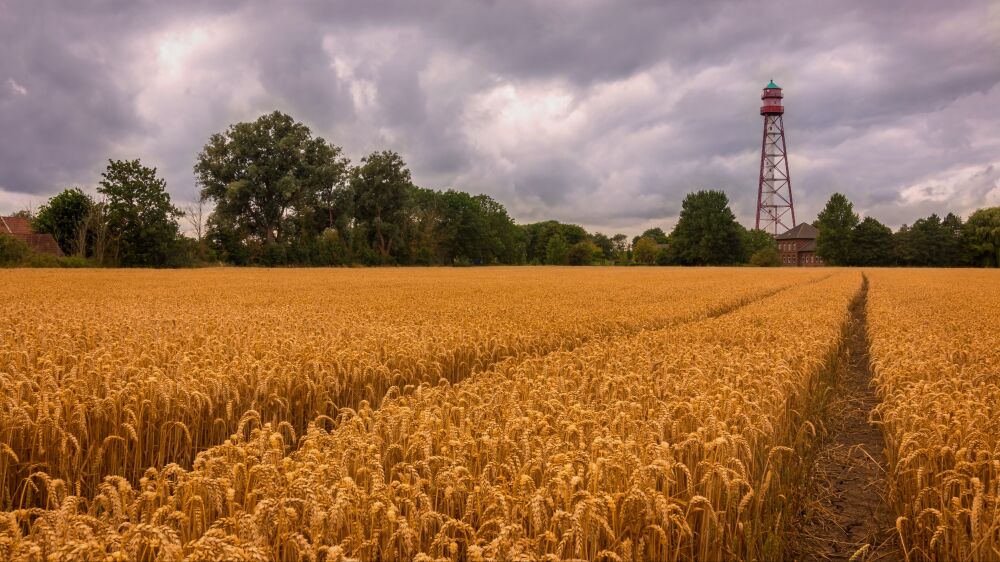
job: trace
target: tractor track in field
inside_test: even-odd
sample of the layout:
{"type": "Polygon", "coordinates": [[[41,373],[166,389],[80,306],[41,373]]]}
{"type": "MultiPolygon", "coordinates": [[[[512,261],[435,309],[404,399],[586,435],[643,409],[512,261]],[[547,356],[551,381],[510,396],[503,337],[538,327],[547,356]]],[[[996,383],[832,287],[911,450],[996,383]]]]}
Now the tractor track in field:
{"type": "Polygon", "coordinates": [[[903,560],[896,536],[894,520],[886,496],[888,492],[886,475],[887,465],[881,428],[872,419],[873,409],[880,402],[874,390],[868,350],[866,308],[868,281],[865,277],[859,294],[851,306],[851,318],[846,337],[846,350],[837,372],[831,399],[827,405],[826,423],[828,438],[820,445],[812,466],[810,488],[803,521],[796,531],[796,560],[890,562],[903,560]]]}
{"type": "MultiPolygon", "coordinates": [[[[732,302],[710,307],[705,314],[652,322],[645,326],[625,326],[617,330],[603,333],[599,331],[580,339],[573,344],[554,346],[525,355],[512,354],[500,357],[477,368],[471,368],[448,382],[451,386],[496,369],[507,362],[517,365],[533,360],[540,359],[559,352],[571,352],[583,346],[622,337],[631,337],[645,332],[672,329],[689,324],[721,317],[771,297],[782,292],[821,282],[833,276],[834,272],[815,278],[770,289],[755,295],[749,295],[732,302]]],[[[366,399],[373,410],[379,410],[387,401],[387,395],[382,395],[345,401],[337,406],[337,411],[345,409],[355,409],[366,399]]],[[[199,453],[218,444],[214,444],[199,448],[193,452],[192,459],[199,453]]],[[[303,435],[307,427],[294,427],[297,435],[303,435]]],[[[412,384],[416,386],[428,381],[413,380],[412,384]]],[[[190,463],[182,463],[183,468],[190,468],[190,463]]],[[[335,430],[336,424],[326,430],[335,430]]],[[[294,448],[297,444],[293,442],[289,444],[294,448]]],[[[333,414],[330,418],[336,418],[338,414],[333,414]]],[[[242,416],[244,412],[240,412],[237,417],[242,416]]]]}
{"type": "MultiPolygon", "coordinates": [[[[783,292],[821,282],[832,277],[834,272],[801,282],[789,284],[767,290],[755,295],[749,295],[732,302],[711,307],[703,314],[698,314],[686,317],[651,322],[645,326],[623,326],[616,330],[605,332],[597,330],[592,334],[583,337],[571,344],[564,344],[542,349],[526,355],[513,354],[502,356],[477,368],[471,368],[447,383],[451,385],[460,384],[464,381],[496,369],[507,363],[518,365],[562,352],[571,352],[586,345],[623,337],[633,337],[646,332],[672,329],[694,323],[718,318],[734,312],[783,292]]],[[[387,395],[365,398],[373,410],[379,410],[387,401],[387,395]]],[[[362,398],[338,404],[337,409],[355,409],[359,406],[362,398]]],[[[306,427],[295,427],[297,434],[302,436],[306,427]]],[[[414,380],[412,384],[416,386],[429,381],[414,380]]],[[[210,447],[198,450],[200,452],[210,447]]]]}
{"type": "MultiPolygon", "coordinates": [[[[722,317],[785,291],[821,282],[832,277],[833,273],[805,281],[773,288],[754,295],[747,296],[732,302],[711,307],[703,314],[652,322],[646,326],[628,326],[609,332],[596,331],[590,335],[582,337],[573,344],[555,346],[525,355],[514,354],[503,356],[478,368],[473,368],[448,383],[454,385],[473,377],[490,371],[507,362],[519,364],[536,359],[540,359],[559,352],[571,352],[583,346],[622,337],[630,337],[647,332],[671,329],[690,324],[722,317]]],[[[379,409],[385,401],[385,395],[369,402],[373,409],[379,409]]],[[[340,408],[356,408],[357,404],[342,404],[340,408]]]]}

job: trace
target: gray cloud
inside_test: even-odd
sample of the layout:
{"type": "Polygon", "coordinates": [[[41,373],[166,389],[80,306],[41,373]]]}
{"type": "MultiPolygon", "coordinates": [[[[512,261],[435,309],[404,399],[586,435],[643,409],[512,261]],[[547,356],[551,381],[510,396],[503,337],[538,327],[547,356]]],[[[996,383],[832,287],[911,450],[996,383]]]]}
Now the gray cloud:
{"type": "Polygon", "coordinates": [[[138,157],[160,168],[176,201],[190,201],[197,196],[191,168],[208,135],[275,109],[287,111],[356,159],[375,149],[392,148],[404,154],[421,186],[488,193],[504,203],[519,221],[559,218],[602,230],[635,233],[651,225],[672,226],[685,192],[701,188],[725,188],[739,217],[749,224],[754,208],[760,132],[759,89],[771,77],[786,88],[786,123],[798,219],[811,221],[832,191],[846,192],[860,210],[895,226],[934,211],[966,213],[977,206],[1000,204],[1000,9],[990,2],[799,2],[507,1],[233,2],[6,1],[0,9],[0,212],[38,203],[68,185],[94,186],[107,158],[138,157]]]}

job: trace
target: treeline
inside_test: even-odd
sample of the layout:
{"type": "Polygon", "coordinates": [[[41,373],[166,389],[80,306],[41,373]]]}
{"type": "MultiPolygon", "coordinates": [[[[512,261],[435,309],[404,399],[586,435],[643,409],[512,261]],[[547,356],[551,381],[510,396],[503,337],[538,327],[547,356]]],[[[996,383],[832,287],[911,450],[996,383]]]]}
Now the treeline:
{"type": "Polygon", "coordinates": [[[912,225],[903,225],[895,232],[873,217],[860,218],[854,211],[853,205],[843,194],[835,193],[829,200],[814,224],[818,229],[817,253],[827,264],[848,266],[993,267],[1000,265],[1000,207],[984,208],[973,212],[966,222],[953,213],[948,213],[942,218],[936,214],[916,220],[912,225]]]}
{"type": "MultiPolygon", "coordinates": [[[[774,238],[759,230],[748,230],[737,222],[722,191],[698,191],[685,197],[677,224],[669,234],[656,227],[630,240],[623,234],[590,233],[578,225],[550,221],[517,226],[500,203],[485,195],[473,195],[457,190],[437,191],[416,186],[401,155],[390,151],[375,151],[353,165],[338,148],[286,115],[276,111],[212,135],[198,155],[194,168],[201,202],[182,210],[174,206],[157,171],[137,161],[110,161],[97,187],[98,201],[76,187],[54,196],[31,217],[35,231],[52,234],[68,259],[27,260],[28,248],[9,237],[0,237],[0,265],[18,264],[177,267],[218,263],[267,266],[552,264],[731,265],[748,263],[763,266],[782,265],[774,238]]],[[[861,222],[847,199],[837,193],[819,216],[818,254],[832,265],[997,265],[1000,242],[1000,208],[979,210],[965,223],[955,215],[923,219],[894,233],[870,216],[861,222]]]]}
{"type": "Polygon", "coordinates": [[[31,256],[27,246],[12,238],[0,242],[0,264],[10,265],[18,255],[26,256],[24,261],[31,265],[54,266],[138,266],[177,267],[189,265],[193,241],[180,235],[178,220],[184,214],[172,204],[163,179],[157,177],[155,169],[143,166],[139,160],[126,161],[110,161],[96,190],[103,198],[98,202],[78,188],[67,189],[53,197],[34,214],[22,212],[31,222],[35,232],[51,234],[67,257],[59,259],[49,256],[31,256]]]}
{"type": "Polygon", "coordinates": [[[198,155],[194,170],[201,196],[200,204],[181,211],[171,202],[163,179],[139,161],[110,161],[96,190],[102,199],[96,200],[78,188],[68,189],[49,200],[32,218],[36,231],[53,234],[65,254],[96,265],[171,267],[217,263],[262,266],[560,264],[735,264],[748,260],[754,244],[771,243],[768,237],[753,236],[737,224],[722,192],[701,192],[688,197],[679,225],[669,237],[656,228],[631,241],[623,234],[590,233],[578,225],[549,221],[517,226],[500,203],[485,195],[474,195],[456,190],[438,191],[417,187],[401,155],[388,151],[373,152],[352,165],[343,152],[285,114],[276,111],[251,122],[236,124],[211,137],[198,155]],[[188,235],[181,235],[181,221],[187,221],[188,235]]]}

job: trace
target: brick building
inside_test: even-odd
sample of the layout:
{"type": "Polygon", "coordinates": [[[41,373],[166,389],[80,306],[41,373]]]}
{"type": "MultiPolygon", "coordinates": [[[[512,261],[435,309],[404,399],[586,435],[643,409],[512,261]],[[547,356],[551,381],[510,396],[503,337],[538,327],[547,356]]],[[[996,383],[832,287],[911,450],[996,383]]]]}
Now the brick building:
{"type": "Polygon", "coordinates": [[[33,252],[41,254],[48,254],[56,256],[62,256],[64,255],[58,244],[51,234],[39,234],[34,232],[30,220],[20,217],[0,217],[0,234],[5,234],[10,235],[28,245],[33,252]]]}
{"type": "Polygon", "coordinates": [[[807,223],[802,223],[787,231],[776,236],[779,252],[784,266],[810,267],[823,266],[823,260],[816,255],[816,239],[818,235],[818,229],[807,223]]]}

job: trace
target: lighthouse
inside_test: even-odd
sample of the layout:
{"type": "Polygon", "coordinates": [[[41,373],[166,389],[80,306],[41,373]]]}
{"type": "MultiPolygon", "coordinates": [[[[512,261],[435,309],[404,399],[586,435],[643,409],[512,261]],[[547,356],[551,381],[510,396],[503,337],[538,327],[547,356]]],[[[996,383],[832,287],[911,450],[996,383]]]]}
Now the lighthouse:
{"type": "Polygon", "coordinates": [[[762,102],[759,113],[763,116],[763,132],[755,228],[764,230],[773,236],[786,232],[796,225],[783,122],[783,90],[772,80],[764,88],[761,96],[762,102]]]}

